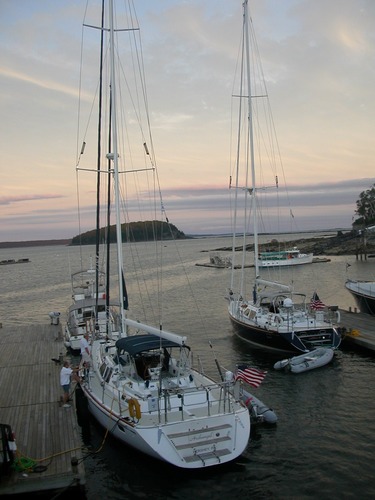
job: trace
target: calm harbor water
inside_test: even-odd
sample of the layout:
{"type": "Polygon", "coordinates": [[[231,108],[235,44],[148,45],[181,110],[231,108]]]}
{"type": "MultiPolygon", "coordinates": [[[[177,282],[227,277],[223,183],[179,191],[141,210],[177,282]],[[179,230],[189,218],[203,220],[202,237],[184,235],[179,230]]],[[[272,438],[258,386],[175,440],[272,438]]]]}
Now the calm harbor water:
{"type": "MultiPolygon", "coordinates": [[[[232,464],[200,471],[177,470],[125,448],[109,436],[99,453],[88,456],[85,462],[87,477],[87,498],[132,499],[151,497],[155,499],[227,498],[284,499],[320,498],[371,499],[375,497],[375,462],[374,458],[375,406],[372,386],[375,380],[375,358],[369,354],[349,350],[344,347],[336,353],[333,363],[322,369],[299,375],[273,371],[274,358],[251,349],[234,335],[227,313],[224,297],[229,284],[230,270],[206,268],[194,264],[209,262],[209,254],[201,251],[230,246],[231,238],[204,238],[165,244],[164,253],[167,262],[163,272],[163,288],[167,297],[167,305],[163,311],[164,327],[187,335],[195,354],[200,356],[207,373],[216,377],[214,357],[226,368],[233,369],[236,363],[244,362],[269,371],[260,389],[253,389],[254,394],[274,409],[280,419],[275,427],[260,426],[252,431],[252,438],[241,458],[232,464]]],[[[71,299],[70,274],[80,269],[80,249],[57,246],[16,249],[0,249],[0,260],[30,258],[30,263],[1,266],[0,305],[0,324],[17,328],[30,322],[37,324],[49,322],[49,311],[60,311],[62,324],[71,299]]],[[[309,297],[315,289],[324,303],[342,308],[356,307],[354,301],[344,286],[346,276],[362,279],[375,279],[375,259],[358,263],[353,256],[331,257],[331,262],[308,265],[293,269],[290,277],[284,268],[277,277],[282,281],[291,281],[309,297]]],[[[135,301],[137,286],[129,285],[130,308],[140,315],[151,312],[154,304],[135,301]]],[[[149,258],[153,251],[151,246],[141,254],[146,266],[145,276],[151,285],[156,280],[156,273],[149,258]]],[[[93,422],[91,428],[93,450],[101,448],[104,431],[93,422]]],[[[87,266],[94,251],[93,247],[85,247],[83,263],[87,266]]],[[[134,277],[136,264],[128,264],[127,275],[134,277]]]]}

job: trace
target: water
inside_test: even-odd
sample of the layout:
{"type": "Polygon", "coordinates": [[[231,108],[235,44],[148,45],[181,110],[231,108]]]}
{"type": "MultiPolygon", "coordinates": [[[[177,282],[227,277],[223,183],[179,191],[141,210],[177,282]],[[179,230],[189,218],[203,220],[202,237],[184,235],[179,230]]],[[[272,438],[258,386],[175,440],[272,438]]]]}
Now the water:
{"type": "MultiPolygon", "coordinates": [[[[164,327],[187,335],[194,352],[200,355],[207,372],[217,378],[214,357],[225,367],[233,369],[236,363],[243,362],[269,371],[260,389],[253,389],[254,394],[274,409],[280,417],[277,426],[253,428],[251,440],[244,454],[236,462],[220,467],[197,471],[177,470],[124,447],[109,436],[101,449],[105,432],[93,422],[91,426],[93,450],[102,450],[85,461],[87,477],[87,498],[132,499],[151,497],[155,499],[227,498],[284,499],[320,498],[371,499],[375,497],[374,475],[375,471],[373,440],[375,433],[375,405],[371,386],[375,378],[375,360],[373,356],[343,348],[336,353],[333,363],[319,370],[296,375],[273,371],[274,358],[251,349],[234,335],[227,313],[224,296],[229,283],[229,270],[200,267],[194,264],[208,262],[210,254],[201,252],[231,245],[230,238],[208,238],[166,243],[163,250],[167,263],[163,271],[163,281],[167,302],[163,311],[164,327]]],[[[49,322],[49,311],[60,311],[62,323],[71,298],[70,274],[80,268],[79,248],[51,247],[0,250],[0,260],[29,258],[31,263],[1,266],[0,321],[3,325],[17,327],[31,322],[37,324],[49,322]]],[[[310,296],[315,288],[324,303],[344,308],[355,307],[354,301],[343,285],[346,277],[375,279],[375,261],[357,262],[353,256],[331,257],[331,262],[304,266],[292,269],[292,280],[296,287],[310,296]]],[[[156,282],[156,271],[152,263],[153,247],[137,244],[132,246],[146,264],[145,274],[150,294],[143,302],[134,299],[141,284],[129,285],[130,305],[135,314],[152,316],[157,307],[150,290],[156,282]]],[[[127,275],[139,278],[139,270],[134,260],[127,267],[127,275]]],[[[83,263],[88,266],[94,247],[85,247],[83,263]]],[[[290,273],[283,268],[279,276],[273,276],[285,281],[290,273]]]]}

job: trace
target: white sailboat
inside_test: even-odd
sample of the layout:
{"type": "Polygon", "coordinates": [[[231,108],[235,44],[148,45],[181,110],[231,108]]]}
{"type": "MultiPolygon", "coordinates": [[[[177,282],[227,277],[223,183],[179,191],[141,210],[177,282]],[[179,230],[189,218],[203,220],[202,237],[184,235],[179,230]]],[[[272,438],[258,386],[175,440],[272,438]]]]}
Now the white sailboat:
{"type": "MultiPolygon", "coordinates": [[[[256,169],[262,167],[262,173],[267,162],[267,168],[275,170],[274,159],[278,149],[276,137],[272,136],[263,153],[259,149],[274,132],[272,118],[262,122],[262,114],[269,113],[268,96],[260,63],[250,65],[257,55],[256,51],[250,54],[250,39],[255,40],[248,12],[248,1],[244,0],[242,49],[241,80],[239,92],[235,97],[239,103],[239,132],[237,140],[234,181],[231,187],[234,194],[233,236],[232,269],[231,280],[228,297],[229,303],[228,311],[237,335],[255,347],[274,352],[307,352],[320,346],[336,349],[340,344],[341,340],[339,332],[335,325],[339,322],[337,307],[314,309],[314,304],[307,301],[305,293],[296,293],[290,285],[279,283],[261,276],[260,271],[258,224],[260,217],[262,195],[270,186],[257,185],[256,169]],[[254,237],[254,252],[255,276],[251,290],[246,290],[247,283],[245,265],[246,237],[252,230],[254,237]],[[239,231],[237,227],[241,218],[243,219],[241,272],[236,271],[236,250],[239,231]],[[254,75],[259,69],[261,83],[259,89],[255,84],[254,75]],[[268,128],[264,131],[259,129],[262,125],[268,128]],[[276,153],[271,151],[272,146],[276,149],[276,153]],[[253,223],[249,229],[249,221],[253,223]]],[[[275,175],[274,189],[278,189],[278,179],[275,175]]]]}
{"type": "MultiPolygon", "coordinates": [[[[125,158],[119,148],[124,142],[118,126],[121,116],[118,95],[118,75],[123,72],[123,64],[114,60],[120,52],[114,38],[124,36],[114,25],[113,0],[108,1],[108,18],[104,15],[100,31],[108,38],[108,48],[110,55],[110,74],[109,81],[111,110],[109,151],[107,155],[110,164],[109,168],[114,184],[117,245],[117,274],[121,311],[119,339],[92,337],[90,366],[82,364],[81,371],[83,378],[81,386],[88,401],[89,410],[100,423],[122,442],[150,456],[178,467],[189,469],[213,466],[231,461],[239,457],[246,448],[250,435],[250,418],[248,409],[242,401],[238,385],[229,374],[218,383],[194,367],[191,350],[186,337],[164,330],[161,323],[154,325],[128,317],[128,282],[125,287],[120,202],[120,192],[125,191],[120,184],[120,159],[125,158]]],[[[136,166],[134,170],[127,169],[124,176],[126,181],[131,172],[145,170],[136,166]]],[[[134,23],[124,30],[128,33],[138,29],[134,23]]],[[[142,145],[148,156],[149,152],[143,137],[142,145]]],[[[154,304],[160,300],[158,295],[154,300],[154,304]]],[[[153,165],[149,170],[156,173],[153,165]]],[[[161,203],[161,212],[166,214],[161,203]]]]}
{"type": "Polygon", "coordinates": [[[67,320],[64,331],[64,346],[74,355],[79,355],[81,348],[81,340],[86,334],[99,336],[105,338],[108,333],[108,324],[110,326],[113,337],[115,331],[118,331],[118,316],[116,313],[116,304],[109,307],[106,298],[106,277],[104,272],[99,270],[97,271],[92,267],[71,274],[72,296],[73,301],[69,308],[67,314],[67,320]]]}

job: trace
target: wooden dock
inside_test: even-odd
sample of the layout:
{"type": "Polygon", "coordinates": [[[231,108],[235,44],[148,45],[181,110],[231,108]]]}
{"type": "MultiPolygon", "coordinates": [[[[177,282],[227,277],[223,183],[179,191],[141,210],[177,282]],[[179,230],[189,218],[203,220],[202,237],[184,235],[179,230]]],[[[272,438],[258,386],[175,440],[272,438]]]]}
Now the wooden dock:
{"type": "Polygon", "coordinates": [[[347,345],[353,347],[359,347],[368,351],[375,353],[375,317],[368,314],[348,311],[340,310],[341,319],[340,326],[345,329],[345,335],[343,341],[343,345],[347,345]]]}
{"type": "Polygon", "coordinates": [[[60,382],[61,365],[53,361],[66,353],[62,339],[61,326],[48,324],[24,327],[0,328],[0,424],[10,425],[15,435],[17,449],[13,466],[5,471],[3,466],[0,475],[0,496],[49,491],[60,492],[64,490],[83,491],[85,482],[84,467],[82,461],[82,448],[81,432],[77,422],[74,402],[70,408],[63,408],[60,401],[62,393],[60,382]]]}

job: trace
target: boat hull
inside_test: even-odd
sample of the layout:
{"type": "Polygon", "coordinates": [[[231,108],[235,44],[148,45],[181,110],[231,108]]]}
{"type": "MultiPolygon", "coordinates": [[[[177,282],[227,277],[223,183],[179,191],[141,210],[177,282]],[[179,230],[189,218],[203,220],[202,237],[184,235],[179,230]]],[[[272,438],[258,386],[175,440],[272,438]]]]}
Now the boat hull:
{"type": "Polygon", "coordinates": [[[281,360],[274,364],[274,369],[279,370],[284,369],[293,373],[300,373],[312,370],[326,365],[332,361],[334,354],[334,350],[330,348],[319,348],[305,354],[298,356],[293,357],[289,359],[281,360]]]}
{"type": "Polygon", "coordinates": [[[199,418],[194,417],[173,422],[155,425],[150,425],[148,420],[146,424],[142,424],[142,418],[137,422],[130,418],[124,413],[120,415],[96,398],[85,383],[81,385],[88,402],[89,410],[97,421],[106,429],[110,430],[111,434],[125,445],[135,449],[151,457],[181,468],[194,469],[218,465],[231,461],[240,456],[247,446],[250,434],[250,421],[247,408],[244,404],[240,411],[199,418]],[[220,446],[220,439],[227,444],[220,446]]]}
{"type": "Polygon", "coordinates": [[[231,316],[230,317],[234,327],[234,331],[237,336],[248,343],[254,348],[276,353],[289,353],[296,352],[296,349],[291,346],[290,343],[280,336],[277,332],[267,331],[261,328],[252,327],[246,326],[231,316]]]}
{"type": "Polygon", "coordinates": [[[306,352],[319,346],[323,346],[336,348],[340,346],[341,339],[340,335],[333,327],[319,328],[315,330],[311,329],[305,331],[301,330],[294,334],[290,332],[282,333],[270,328],[268,329],[245,323],[240,321],[230,314],[230,318],[234,326],[235,334],[240,338],[250,344],[252,347],[274,353],[287,353],[306,352]]]}
{"type": "Polygon", "coordinates": [[[361,281],[348,280],[345,285],[347,289],[353,296],[357,304],[361,311],[368,314],[375,315],[375,282],[361,281]]]}
{"type": "Polygon", "coordinates": [[[310,264],[313,262],[313,254],[305,254],[294,258],[274,260],[275,259],[259,259],[258,264],[260,268],[275,267],[288,267],[297,265],[310,264]]]}

